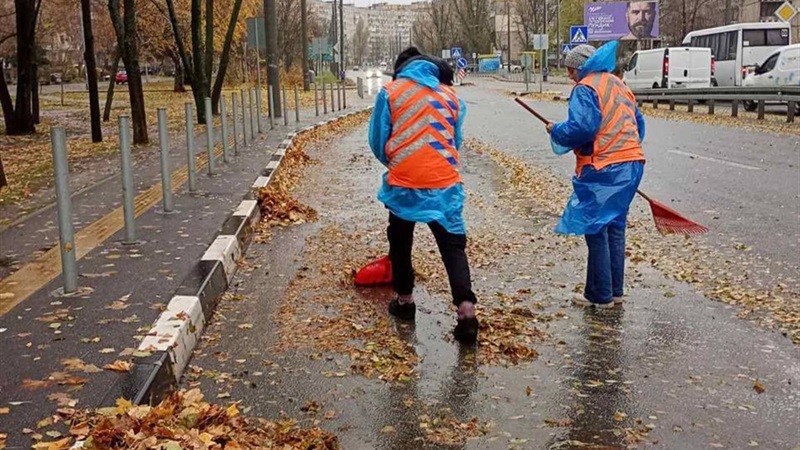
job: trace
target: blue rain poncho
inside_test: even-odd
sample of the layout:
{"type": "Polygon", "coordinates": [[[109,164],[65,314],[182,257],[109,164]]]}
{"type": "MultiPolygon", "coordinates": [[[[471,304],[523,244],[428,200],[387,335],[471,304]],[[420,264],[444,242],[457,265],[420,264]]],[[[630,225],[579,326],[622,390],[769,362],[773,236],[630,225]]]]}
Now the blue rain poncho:
{"type": "MultiPolygon", "coordinates": [[[[624,223],[629,207],[643,176],[644,164],[641,160],[608,165],[598,172],[591,166],[585,166],[579,176],[573,176],[572,182],[574,191],[555,230],[557,233],[578,235],[595,234],[611,222],[624,223]]],[[[551,132],[551,147],[556,155],[563,155],[576,149],[583,155],[592,155],[594,142],[602,121],[602,115],[597,94],[589,87],[577,85],[570,94],[568,120],[555,124],[551,132]]],[[[582,79],[592,73],[611,72],[615,69],[618,43],[614,41],[599,48],[579,69],[579,77],[582,79]]],[[[645,131],[644,118],[636,107],[636,119],[640,140],[644,141],[645,131]]]]}
{"type": "MultiPolygon", "coordinates": [[[[462,182],[443,189],[413,189],[388,185],[388,172],[383,175],[383,181],[377,197],[393,214],[407,221],[425,223],[438,222],[449,232],[455,234],[467,234],[462,214],[465,197],[462,182]]],[[[388,95],[385,89],[381,89],[377,97],[370,123],[369,134],[369,143],[372,151],[376,157],[384,166],[388,166],[388,159],[385,152],[385,146],[392,134],[392,123],[388,95]]],[[[423,60],[414,60],[407,65],[397,74],[397,78],[407,78],[432,89],[439,84],[439,70],[434,63],[423,60]]],[[[466,111],[466,105],[459,99],[460,111],[455,127],[455,148],[459,150],[463,139],[462,126],[466,111]]]]}

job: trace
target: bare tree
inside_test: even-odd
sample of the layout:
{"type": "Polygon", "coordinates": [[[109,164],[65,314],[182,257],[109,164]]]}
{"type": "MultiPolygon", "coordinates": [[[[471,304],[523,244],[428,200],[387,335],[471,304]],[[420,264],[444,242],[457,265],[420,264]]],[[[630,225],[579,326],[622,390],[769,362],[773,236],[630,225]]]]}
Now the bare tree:
{"type": "Polygon", "coordinates": [[[363,17],[358,20],[353,38],[353,57],[356,64],[361,64],[366,58],[369,45],[369,30],[363,18],[363,17]]]}
{"type": "Polygon", "coordinates": [[[430,3],[424,12],[418,15],[416,20],[412,28],[412,33],[415,44],[422,48],[427,53],[435,54],[440,49],[446,48],[455,43],[458,38],[455,31],[456,29],[453,2],[454,4],[454,0],[437,0],[430,3]]]}
{"type": "Polygon", "coordinates": [[[488,53],[491,49],[494,38],[492,19],[493,15],[492,10],[494,3],[492,0],[453,0],[452,4],[456,24],[461,33],[460,40],[465,45],[467,50],[480,53],[488,53]]]}

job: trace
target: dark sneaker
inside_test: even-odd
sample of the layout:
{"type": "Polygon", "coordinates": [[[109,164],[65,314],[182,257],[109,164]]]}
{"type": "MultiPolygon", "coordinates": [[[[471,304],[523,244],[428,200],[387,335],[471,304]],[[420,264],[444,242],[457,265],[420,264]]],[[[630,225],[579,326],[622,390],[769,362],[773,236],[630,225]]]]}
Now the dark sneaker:
{"type": "Polygon", "coordinates": [[[388,309],[390,314],[402,320],[411,321],[415,320],[416,307],[415,303],[400,304],[398,298],[395,298],[390,301],[388,309]]]}
{"type": "Polygon", "coordinates": [[[457,324],[453,332],[455,339],[464,344],[474,344],[477,340],[479,325],[479,320],[475,317],[469,317],[465,318],[457,319],[457,324]]]}

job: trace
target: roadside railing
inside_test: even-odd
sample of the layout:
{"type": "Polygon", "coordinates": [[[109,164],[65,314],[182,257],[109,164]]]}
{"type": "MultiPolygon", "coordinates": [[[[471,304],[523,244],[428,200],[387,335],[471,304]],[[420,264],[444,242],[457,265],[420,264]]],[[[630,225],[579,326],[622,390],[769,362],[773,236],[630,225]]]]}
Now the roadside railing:
{"type": "Polygon", "coordinates": [[[787,123],[793,123],[800,103],[800,86],[781,86],[777,87],[720,87],[693,89],[650,89],[633,91],[640,106],[647,102],[652,102],[653,108],[657,108],[662,104],[668,104],[670,110],[674,110],[676,103],[687,104],[689,113],[693,111],[695,105],[704,101],[708,106],[708,114],[715,115],[715,102],[731,102],[731,117],[737,117],[740,105],[749,111],[757,111],[757,120],[763,120],[765,116],[765,104],[770,103],[787,104],[787,123]]]}

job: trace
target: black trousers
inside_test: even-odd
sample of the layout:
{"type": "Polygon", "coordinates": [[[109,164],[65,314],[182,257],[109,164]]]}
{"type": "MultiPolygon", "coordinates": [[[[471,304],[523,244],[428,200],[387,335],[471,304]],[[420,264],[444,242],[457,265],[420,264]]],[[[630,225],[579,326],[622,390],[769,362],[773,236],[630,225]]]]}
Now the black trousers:
{"type": "MultiPolygon", "coordinates": [[[[453,302],[456,306],[465,301],[476,303],[477,299],[471,288],[471,281],[469,265],[465,251],[466,245],[466,235],[460,235],[447,232],[443,226],[436,222],[428,224],[435,238],[444,264],[447,272],[453,298],[453,302]]],[[[390,213],[389,222],[387,233],[390,246],[389,254],[392,265],[394,290],[400,295],[409,295],[413,293],[414,283],[414,274],[411,256],[412,252],[415,223],[404,220],[390,213]]]]}

